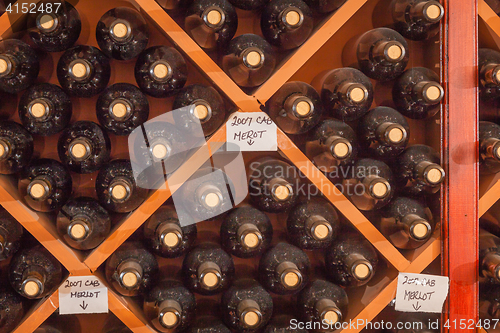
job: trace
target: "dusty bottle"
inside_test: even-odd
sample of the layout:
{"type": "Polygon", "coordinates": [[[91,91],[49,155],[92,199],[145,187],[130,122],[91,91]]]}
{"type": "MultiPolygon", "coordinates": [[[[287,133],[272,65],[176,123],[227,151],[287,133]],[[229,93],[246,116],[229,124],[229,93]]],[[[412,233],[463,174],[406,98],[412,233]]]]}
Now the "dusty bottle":
{"type": "Polygon", "coordinates": [[[145,296],[143,307],[146,317],[156,330],[169,333],[174,331],[180,331],[185,329],[194,321],[196,305],[195,296],[179,282],[174,280],[164,280],[155,285],[145,296]]]}
{"type": "Polygon", "coordinates": [[[444,96],[444,91],[442,87],[439,83],[439,78],[436,73],[429,69],[421,67],[416,67],[407,70],[398,78],[393,87],[393,99],[397,109],[405,116],[414,119],[423,119],[431,117],[440,111],[440,102],[444,96]]]}
{"type": "Polygon", "coordinates": [[[100,126],[93,122],[89,121],[78,121],[63,131],[60,136],[58,142],[58,152],[59,158],[71,171],[84,174],[97,171],[102,166],[109,161],[111,146],[110,139],[106,133],[100,126]]]}
{"type": "Polygon", "coordinates": [[[245,10],[258,10],[263,8],[269,1],[270,0],[228,0],[236,7],[245,10]]]}
{"type": "Polygon", "coordinates": [[[232,329],[243,332],[248,332],[261,329],[265,326],[270,319],[273,311],[273,301],[270,294],[256,281],[251,279],[243,279],[235,282],[223,295],[221,301],[224,322],[232,329]]]}
{"type": "Polygon", "coordinates": [[[8,39],[0,41],[0,90],[11,94],[15,94],[29,87],[34,84],[38,76],[40,67],[39,63],[39,59],[36,53],[28,44],[16,39],[8,39]]]}
{"type": "Polygon", "coordinates": [[[500,172],[500,126],[492,122],[480,121],[479,124],[480,170],[480,174],[488,174],[500,172]]]}
{"type": "Polygon", "coordinates": [[[430,0],[393,0],[390,9],[395,30],[405,37],[411,40],[419,41],[428,39],[436,35],[439,31],[440,21],[443,17],[445,12],[444,8],[438,1],[430,0]]]}
{"type": "Polygon", "coordinates": [[[220,230],[221,244],[225,251],[235,256],[242,258],[248,258],[260,255],[270,246],[272,240],[273,230],[271,222],[266,214],[250,206],[235,208],[226,216],[222,222],[220,230]]]}
{"type": "Polygon", "coordinates": [[[14,255],[19,249],[21,245],[21,239],[23,235],[23,228],[20,223],[9,214],[5,209],[1,208],[0,211],[0,262],[14,255]]]}
{"type": "Polygon", "coordinates": [[[220,293],[229,288],[233,281],[235,273],[234,263],[232,257],[223,250],[218,245],[211,243],[202,243],[188,252],[184,259],[182,267],[183,281],[186,286],[192,291],[202,295],[214,295],[220,293]]]}
{"type": "Polygon", "coordinates": [[[500,283],[500,238],[480,228],[479,235],[479,273],[481,277],[486,277],[491,279],[495,281],[495,283],[500,283]]]}
{"type": "Polygon", "coordinates": [[[187,332],[192,333],[230,333],[231,331],[218,317],[212,316],[202,316],[197,318],[197,320],[188,328],[187,332]]]}
{"type": "Polygon", "coordinates": [[[7,286],[3,286],[0,290],[0,332],[5,333],[13,331],[16,326],[20,323],[23,317],[24,313],[23,301],[21,297],[15,292],[7,286]]]}
{"type": "Polygon", "coordinates": [[[208,50],[224,47],[235,35],[238,25],[238,17],[234,8],[228,0],[195,0],[187,10],[185,17],[185,30],[193,39],[201,47],[208,50]]]}
{"type": "Polygon", "coordinates": [[[130,60],[138,56],[147,46],[149,39],[149,35],[147,23],[140,13],[133,9],[125,7],[117,7],[108,11],[102,16],[97,24],[96,31],[96,37],[99,47],[105,55],[111,58],[119,60],[130,60]]]}
{"type": "Polygon", "coordinates": [[[72,104],[68,95],[58,86],[48,83],[41,83],[33,86],[26,90],[20,99],[18,109],[20,119],[23,125],[30,133],[43,136],[50,136],[58,133],[68,126],[72,115],[72,104]]]}
{"type": "Polygon", "coordinates": [[[21,172],[18,183],[18,187],[20,194],[31,208],[37,211],[44,212],[51,212],[59,210],[69,198],[72,192],[72,178],[68,169],[61,163],[52,159],[38,159],[34,161],[21,172]]]}
{"type": "Polygon", "coordinates": [[[60,285],[62,277],[62,267],[58,260],[51,255],[42,245],[38,245],[32,248],[23,249],[14,256],[10,264],[9,279],[11,286],[21,295],[30,299],[40,299],[50,294],[60,285]]]}
{"type": "Polygon", "coordinates": [[[105,270],[107,282],[112,285],[115,290],[122,295],[127,296],[136,296],[144,293],[149,290],[156,281],[159,267],[155,256],[143,247],[141,243],[129,241],[122,244],[110,257],[106,262],[105,270]]]}
{"type": "Polygon", "coordinates": [[[336,10],[342,6],[346,1],[347,0],[304,0],[305,3],[318,14],[324,14],[332,12],[336,10]]]}
{"type": "Polygon", "coordinates": [[[88,250],[93,249],[103,242],[110,233],[111,225],[111,220],[108,212],[94,199],[86,197],[80,197],[78,198],[69,200],[62,208],[58,214],[57,219],[57,228],[59,233],[66,243],[73,248],[80,250],[88,250]]]}
{"type": "Polygon", "coordinates": [[[84,45],[80,45],[71,48],[64,52],[57,65],[57,74],[58,80],[61,86],[70,96],[77,97],[91,97],[100,93],[106,88],[110,79],[111,69],[109,59],[96,47],[84,45]]]}
{"type": "Polygon", "coordinates": [[[33,155],[33,137],[29,132],[20,125],[12,121],[0,121],[0,174],[13,174],[18,172],[28,165],[33,155]]]}
{"type": "Polygon", "coordinates": [[[266,104],[267,112],[271,118],[285,133],[292,134],[302,134],[310,130],[319,123],[324,110],[320,97],[314,88],[308,84],[303,82],[296,81],[286,83],[270,98],[266,104]]]}
{"type": "Polygon", "coordinates": [[[478,51],[479,90],[479,94],[481,101],[488,103],[494,103],[500,96],[500,52],[491,49],[481,48],[478,51]]]}

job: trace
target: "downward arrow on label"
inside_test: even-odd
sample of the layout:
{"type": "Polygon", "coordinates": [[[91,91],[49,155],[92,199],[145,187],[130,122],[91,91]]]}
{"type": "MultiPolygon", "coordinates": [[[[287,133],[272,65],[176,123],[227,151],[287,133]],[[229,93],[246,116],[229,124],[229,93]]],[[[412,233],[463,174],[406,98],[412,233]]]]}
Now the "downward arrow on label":
{"type": "Polygon", "coordinates": [[[250,145],[250,146],[254,144],[254,141],[250,139],[251,140],[247,141],[248,145],[250,145]]]}
{"type": "Polygon", "coordinates": [[[414,304],[412,304],[412,305],[415,310],[416,311],[417,311],[422,307],[420,306],[419,305],[418,301],[416,305],[414,304]]]}
{"type": "Polygon", "coordinates": [[[79,306],[84,310],[86,310],[88,306],[89,305],[84,303],[86,302],[84,300],[82,305],[79,306]]]}

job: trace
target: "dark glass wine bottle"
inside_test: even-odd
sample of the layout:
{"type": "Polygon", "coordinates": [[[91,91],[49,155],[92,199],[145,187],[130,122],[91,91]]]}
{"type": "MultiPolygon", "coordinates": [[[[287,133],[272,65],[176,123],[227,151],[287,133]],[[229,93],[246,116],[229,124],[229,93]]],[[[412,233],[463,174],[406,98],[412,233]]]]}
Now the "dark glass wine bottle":
{"type": "Polygon", "coordinates": [[[21,239],[23,235],[23,228],[20,223],[9,214],[5,209],[1,208],[0,211],[0,262],[14,255],[19,249],[21,245],[21,239]]]}
{"type": "Polygon", "coordinates": [[[62,278],[62,267],[58,260],[51,255],[42,245],[38,245],[32,248],[25,248],[18,252],[12,259],[10,264],[9,279],[11,285],[18,293],[27,298],[32,299],[40,299],[50,294],[60,285],[62,278]]]}
{"type": "Polygon", "coordinates": [[[214,295],[222,292],[229,288],[233,281],[235,273],[234,263],[232,257],[223,250],[218,245],[211,243],[202,243],[187,253],[184,259],[182,267],[183,281],[186,286],[191,290],[202,295],[214,295]]]}
{"type": "Polygon", "coordinates": [[[480,121],[479,124],[479,138],[480,160],[480,174],[490,174],[500,172],[500,126],[492,122],[480,121]]]}
{"type": "Polygon", "coordinates": [[[332,70],[327,72],[316,79],[319,83],[319,88],[321,92],[321,98],[324,104],[325,111],[334,117],[343,121],[352,121],[358,119],[367,113],[373,101],[373,86],[369,78],[360,71],[356,69],[347,67],[332,70]]]}
{"type": "Polygon", "coordinates": [[[104,241],[110,232],[111,226],[111,220],[108,212],[94,199],[86,197],[80,197],[78,198],[69,200],[62,208],[59,212],[57,218],[57,228],[59,233],[66,243],[73,248],[80,250],[90,250],[95,248],[104,241]]]}
{"type": "Polygon", "coordinates": [[[16,326],[20,323],[22,319],[24,314],[24,310],[23,301],[21,297],[11,289],[7,286],[3,286],[0,290],[0,332],[5,333],[12,332],[16,326]]]}
{"type": "Polygon", "coordinates": [[[277,60],[271,45],[263,38],[254,34],[243,34],[231,40],[226,49],[222,58],[222,68],[231,79],[238,85],[242,87],[255,87],[260,85],[268,79],[274,70],[277,60]]]}
{"type": "Polygon", "coordinates": [[[287,162],[269,157],[264,157],[252,162],[250,165],[251,175],[250,173],[249,187],[250,199],[260,210],[273,213],[284,212],[293,207],[298,197],[298,189],[300,180],[298,171],[294,166],[287,162]]]}
{"type": "Polygon", "coordinates": [[[21,196],[32,209],[42,212],[51,212],[59,210],[69,198],[72,192],[72,178],[68,169],[58,161],[51,159],[38,159],[34,161],[21,172],[18,183],[18,188],[21,196]]]}
{"type": "Polygon", "coordinates": [[[395,191],[395,186],[393,174],[390,168],[384,162],[372,159],[364,158],[355,162],[352,168],[352,172],[348,172],[346,177],[343,179],[342,184],[347,195],[357,208],[364,211],[380,209],[389,203],[395,191]]]}
{"type": "Polygon", "coordinates": [[[145,296],[143,307],[146,317],[157,331],[162,332],[170,333],[174,331],[183,331],[194,321],[196,305],[195,296],[179,282],[174,280],[164,280],[154,286],[145,296]]]}
{"type": "Polygon", "coordinates": [[[68,126],[72,115],[72,103],[69,97],[59,86],[48,83],[41,83],[33,86],[26,90],[20,99],[18,108],[20,120],[23,125],[30,133],[43,136],[50,136],[58,133],[68,126]]]}
{"type": "Polygon", "coordinates": [[[340,220],[336,210],[332,205],[324,200],[318,199],[312,199],[308,201],[300,203],[291,210],[288,216],[287,225],[288,238],[290,242],[299,247],[306,250],[321,249],[330,246],[337,237],[339,232],[340,224],[340,220]]]}
{"type": "Polygon", "coordinates": [[[339,169],[337,168],[349,165],[357,157],[358,151],[358,146],[355,132],[349,125],[341,121],[334,119],[326,119],[321,122],[310,134],[305,145],[305,155],[323,172],[332,172],[339,169]]]}
{"type": "Polygon", "coordinates": [[[440,109],[440,102],[444,96],[444,91],[442,87],[439,83],[439,78],[437,74],[428,68],[416,67],[407,70],[398,78],[393,87],[393,99],[397,109],[405,116],[414,119],[423,119],[433,117],[440,109]]]}
{"type": "Polygon", "coordinates": [[[34,148],[33,145],[33,136],[20,125],[12,121],[0,121],[0,174],[13,174],[18,172],[28,165],[33,155],[34,148]]]}
{"type": "Polygon", "coordinates": [[[436,193],[440,188],[445,176],[445,171],[440,165],[440,158],[438,153],[431,147],[424,145],[414,145],[407,148],[394,162],[394,172],[398,186],[402,191],[412,195],[420,195],[426,193],[436,193]]]}
{"type": "Polygon", "coordinates": [[[498,284],[500,283],[500,238],[480,228],[479,233],[479,273],[481,277],[485,277],[490,278],[498,284]]]}
{"type": "Polygon", "coordinates": [[[267,251],[260,259],[259,268],[259,275],[262,285],[268,290],[277,294],[284,295],[295,294],[307,285],[309,280],[310,262],[307,254],[300,249],[290,244],[281,242],[267,251]]]}
{"type": "Polygon", "coordinates": [[[208,50],[224,47],[235,35],[238,25],[238,17],[234,8],[228,0],[195,0],[187,10],[185,17],[185,30],[193,39],[201,47],[208,50]]]}
{"type": "Polygon", "coordinates": [[[91,173],[97,171],[100,167],[108,162],[110,157],[111,144],[108,136],[98,124],[88,121],[78,121],[63,131],[60,136],[58,142],[58,152],[60,160],[73,172],[82,173],[91,173]]]}
{"type": "Polygon", "coordinates": [[[196,224],[182,225],[180,224],[176,210],[173,206],[162,206],[152,214],[144,224],[144,234],[145,240],[150,250],[161,257],[168,258],[176,258],[182,256],[190,250],[196,241],[197,235],[197,229],[196,224]]]}
{"type": "Polygon", "coordinates": [[[131,84],[125,83],[117,83],[105,89],[98,99],[96,105],[96,113],[99,123],[109,132],[118,135],[128,135],[136,128],[146,122],[149,116],[149,103],[146,97],[139,88],[131,84]]]}
{"type": "Polygon", "coordinates": [[[222,295],[221,304],[224,321],[229,328],[241,332],[251,332],[262,329],[270,319],[273,311],[273,301],[270,294],[256,281],[252,279],[242,279],[237,281],[222,295]]]}
{"type": "Polygon", "coordinates": [[[430,237],[435,227],[435,224],[431,210],[422,204],[417,200],[405,197],[396,197],[381,211],[379,223],[377,226],[383,235],[396,247],[400,249],[414,249],[419,247],[425,243],[430,237]]]}
{"type": "Polygon", "coordinates": [[[48,52],[59,52],[64,51],[73,46],[79,38],[81,31],[81,21],[79,13],[73,5],[65,1],[44,1],[43,4],[45,11],[35,11],[28,16],[28,27],[33,27],[28,30],[30,38],[37,47],[48,52]]]}
{"type": "Polygon", "coordinates": [[[188,333],[231,333],[231,331],[218,317],[210,316],[200,316],[202,317],[197,317],[194,323],[187,330],[188,333]]]}
{"type": "Polygon", "coordinates": [[[126,296],[136,296],[144,293],[150,289],[156,281],[159,269],[156,257],[143,247],[141,243],[129,241],[122,244],[110,257],[106,262],[105,272],[108,283],[120,294],[126,296]]]}
{"type": "Polygon", "coordinates": [[[491,49],[481,48],[478,51],[479,96],[482,102],[490,103],[491,104],[498,100],[500,96],[500,52],[491,49]]]}
{"type": "Polygon", "coordinates": [[[405,68],[409,60],[409,49],[406,40],[397,32],[388,28],[377,28],[363,33],[360,37],[355,37],[348,42],[343,49],[342,60],[344,66],[354,67],[358,68],[366,75],[371,78],[382,82],[392,80],[401,75],[405,68]]]}
{"type": "Polygon", "coordinates": [[[223,123],[226,118],[226,107],[223,99],[217,91],[213,87],[197,84],[193,84],[182,89],[176,97],[173,103],[172,109],[174,110],[185,107],[189,107],[189,112],[175,112],[173,116],[177,127],[182,129],[187,133],[197,133],[200,123],[205,137],[213,134],[223,123]]]}
{"type": "Polygon", "coordinates": [[[178,93],[180,89],[184,86],[187,80],[188,71],[186,63],[182,55],[174,47],[160,46],[153,46],[143,51],[138,58],[135,67],[135,78],[140,89],[145,93],[151,96],[159,98],[163,98],[172,96],[178,93]]]}
{"type": "Polygon", "coordinates": [[[299,325],[294,325],[299,322],[297,319],[287,315],[283,315],[275,317],[274,315],[270,322],[263,331],[263,333],[308,333],[308,330],[304,328],[299,328],[299,325]]]}
{"type": "Polygon", "coordinates": [[[358,129],[357,133],[360,144],[369,155],[388,159],[396,157],[403,152],[409,142],[410,134],[410,128],[405,118],[397,111],[389,107],[379,106],[369,111],[366,115],[362,117],[358,123],[358,129]]]}
{"type": "Polygon", "coordinates": [[[296,81],[286,83],[270,98],[266,104],[267,112],[271,118],[285,133],[292,134],[302,134],[310,130],[319,123],[324,109],[319,95],[311,85],[303,82],[296,81]]]}
{"type": "Polygon", "coordinates": [[[314,26],[314,20],[312,15],[312,11],[304,1],[300,0],[271,0],[261,13],[261,28],[263,35],[269,43],[283,50],[288,50],[296,48],[303,44],[312,33],[314,26]]]}
{"type": "Polygon", "coordinates": [[[436,35],[439,31],[440,21],[443,17],[445,12],[444,8],[438,1],[432,0],[393,0],[390,9],[395,30],[405,37],[411,40],[419,41],[428,39],[436,35]]]}
{"type": "Polygon", "coordinates": [[[105,55],[111,58],[119,60],[129,60],[138,56],[147,46],[149,39],[149,35],[147,23],[140,13],[133,9],[125,7],[117,7],[108,11],[102,16],[97,24],[96,31],[96,37],[99,47],[105,55]]]}
{"type": "Polygon", "coordinates": [[[320,14],[324,14],[332,12],[336,10],[342,6],[346,1],[347,0],[304,0],[305,3],[312,9],[316,12],[320,14]]]}
{"type": "Polygon", "coordinates": [[[28,44],[16,39],[8,39],[0,41],[0,90],[12,94],[16,94],[34,84],[38,76],[40,67],[39,63],[39,59],[36,53],[28,44]]]}
{"type": "Polygon", "coordinates": [[[236,7],[245,10],[258,10],[263,8],[270,0],[228,0],[236,7]]]}
{"type": "Polygon", "coordinates": [[[242,258],[248,258],[260,255],[270,246],[273,234],[273,228],[271,222],[266,214],[250,206],[234,208],[224,219],[220,229],[221,245],[225,251],[235,256],[242,258]]]}
{"type": "Polygon", "coordinates": [[[330,325],[334,328],[336,323],[341,322],[347,317],[348,305],[348,298],[346,292],[339,286],[324,280],[318,280],[320,279],[314,281],[300,292],[297,299],[298,311],[300,315],[300,319],[305,322],[315,322],[324,323],[330,325]]]}

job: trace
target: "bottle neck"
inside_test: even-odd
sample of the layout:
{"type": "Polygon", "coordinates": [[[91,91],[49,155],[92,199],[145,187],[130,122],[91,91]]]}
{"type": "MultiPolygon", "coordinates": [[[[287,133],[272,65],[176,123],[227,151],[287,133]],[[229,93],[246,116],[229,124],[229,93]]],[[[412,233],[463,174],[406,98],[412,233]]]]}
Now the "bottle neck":
{"type": "Polygon", "coordinates": [[[444,91],[442,87],[439,83],[432,81],[421,81],[414,86],[413,92],[417,97],[422,102],[427,105],[433,105],[437,104],[441,101],[444,96],[444,91]]]}
{"type": "Polygon", "coordinates": [[[182,242],[183,234],[182,229],[179,224],[172,221],[169,222],[163,222],[158,225],[156,232],[156,236],[159,241],[161,245],[171,249],[177,248],[182,242]]]}
{"type": "Polygon", "coordinates": [[[389,196],[391,192],[391,187],[389,183],[386,179],[376,175],[368,175],[363,179],[362,183],[364,184],[365,188],[367,194],[374,199],[382,200],[389,196]]]}
{"type": "Polygon", "coordinates": [[[500,64],[494,63],[489,63],[481,67],[480,72],[481,79],[485,81],[486,84],[489,84],[499,86],[500,84],[500,64]]]}
{"type": "Polygon", "coordinates": [[[251,328],[255,328],[259,326],[262,322],[262,313],[260,307],[257,302],[252,299],[244,299],[238,303],[237,309],[237,313],[239,320],[243,327],[251,329],[251,328]]]}
{"type": "Polygon", "coordinates": [[[190,110],[190,114],[192,119],[196,121],[198,121],[202,124],[206,123],[211,119],[212,115],[212,109],[210,105],[207,101],[200,99],[193,101],[190,110]]]}
{"type": "Polygon", "coordinates": [[[59,17],[53,13],[43,13],[39,15],[38,16],[36,20],[36,25],[39,31],[44,34],[47,35],[53,35],[57,33],[59,29],[58,29],[61,24],[59,20],[59,17]]]}
{"type": "Polygon", "coordinates": [[[204,289],[209,290],[213,290],[218,288],[220,284],[222,279],[222,275],[220,267],[214,262],[210,261],[206,261],[201,264],[198,268],[198,272],[197,273],[199,282],[204,289]]]}
{"type": "Polygon", "coordinates": [[[415,20],[422,20],[430,24],[436,23],[440,21],[444,15],[444,9],[442,5],[437,1],[424,1],[411,6],[409,13],[411,18],[415,20]]]}
{"type": "Polygon", "coordinates": [[[488,139],[480,141],[480,150],[482,159],[487,159],[494,160],[500,162],[500,139],[494,138],[488,138],[488,139]]]}
{"type": "Polygon", "coordinates": [[[365,257],[357,253],[353,253],[348,255],[345,259],[345,263],[351,276],[355,278],[358,281],[365,281],[370,279],[373,275],[373,268],[371,264],[365,257]]]}
{"type": "Polygon", "coordinates": [[[494,252],[488,252],[484,257],[481,263],[481,267],[483,275],[492,278],[498,283],[500,282],[500,256],[498,253],[494,252]]]}
{"type": "Polygon", "coordinates": [[[264,52],[260,49],[255,47],[251,47],[246,49],[242,52],[243,65],[244,64],[247,68],[252,69],[259,69],[263,64],[265,60],[265,56],[264,52]]]}
{"type": "Polygon", "coordinates": [[[150,67],[149,71],[151,78],[155,81],[163,83],[169,81],[171,78],[173,74],[173,70],[169,63],[168,62],[163,60],[159,60],[159,61],[154,62],[150,67]]]}
{"type": "Polygon", "coordinates": [[[15,74],[18,63],[17,59],[16,59],[12,56],[8,54],[0,54],[0,78],[7,78],[12,76],[15,74]]]}
{"type": "Polygon", "coordinates": [[[11,142],[8,138],[0,137],[0,160],[4,160],[8,159],[11,155],[12,149],[11,144],[11,142]]]}
{"type": "Polygon", "coordinates": [[[310,236],[316,240],[321,241],[329,240],[332,235],[332,228],[330,224],[323,216],[318,215],[314,215],[309,217],[306,221],[305,225],[306,231],[310,236]]]}
{"type": "Polygon", "coordinates": [[[271,195],[274,200],[278,202],[284,202],[290,200],[294,194],[292,184],[285,180],[281,178],[274,178],[269,181],[268,186],[270,190],[271,195]]]}
{"type": "Polygon", "coordinates": [[[84,59],[77,59],[73,61],[72,61],[69,66],[69,73],[72,78],[76,81],[82,82],[87,80],[91,77],[93,70],[93,68],[89,61],[88,61],[84,59]]]}
{"type": "Polygon", "coordinates": [[[303,120],[311,117],[314,113],[314,105],[310,98],[306,96],[298,94],[293,95],[288,97],[285,101],[283,107],[289,117],[293,119],[299,120],[303,120]]]}
{"type": "Polygon", "coordinates": [[[116,177],[111,183],[108,189],[110,195],[113,202],[118,203],[122,203],[127,201],[131,196],[133,187],[131,183],[127,178],[123,177],[116,177]]]}
{"type": "Polygon", "coordinates": [[[44,201],[49,197],[52,192],[52,183],[47,176],[38,176],[33,179],[29,184],[27,188],[27,192],[31,199],[37,201],[44,201]]]}
{"type": "Polygon", "coordinates": [[[182,308],[180,304],[176,301],[171,299],[168,299],[161,302],[158,307],[158,320],[161,326],[167,329],[173,329],[179,326],[181,322],[182,314],[182,308]]]}
{"type": "Polygon", "coordinates": [[[214,185],[210,184],[204,184],[198,188],[196,192],[196,196],[200,204],[205,208],[209,210],[215,210],[221,207],[223,200],[223,195],[218,187],[214,185]]]}
{"type": "Polygon", "coordinates": [[[298,268],[293,262],[286,261],[279,264],[276,268],[276,272],[280,282],[282,286],[288,290],[295,290],[299,289],[302,284],[303,280],[302,274],[298,268]]]}
{"type": "Polygon", "coordinates": [[[128,99],[120,98],[116,98],[110,105],[108,111],[109,115],[115,120],[121,122],[123,122],[127,120],[132,116],[133,110],[133,105],[128,99]]]}
{"type": "Polygon", "coordinates": [[[143,269],[141,265],[137,261],[130,259],[124,261],[119,265],[117,269],[118,277],[118,281],[121,287],[125,289],[130,290],[137,289],[142,281],[143,275],[143,269]]]}
{"type": "Polygon", "coordinates": [[[304,15],[302,11],[298,8],[294,6],[290,6],[284,10],[279,14],[279,18],[281,25],[287,29],[291,30],[296,29],[302,26],[304,19],[304,15]]]}
{"type": "Polygon", "coordinates": [[[213,29],[220,29],[225,23],[226,17],[224,12],[220,7],[216,6],[211,6],[206,9],[205,10],[202,15],[202,19],[206,26],[213,29]]]}
{"type": "Polygon", "coordinates": [[[263,237],[260,231],[256,225],[251,223],[245,223],[240,226],[237,231],[237,236],[240,244],[243,247],[250,250],[257,248],[262,244],[263,237]]]}
{"type": "Polygon", "coordinates": [[[38,298],[44,291],[44,285],[46,281],[46,274],[45,270],[41,267],[37,265],[32,265],[27,268],[23,273],[22,278],[23,281],[21,286],[21,290],[24,296],[28,298],[38,298]]]}
{"type": "Polygon", "coordinates": [[[53,105],[52,102],[45,98],[39,98],[30,102],[28,106],[28,116],[32,119],[38,122],[43,122],[47,120],[50,116],[53,109],[53,105]]]}
{"type": "Polygon", "coordinates": [[[416,165],[415,169],[417,178],[425,183],[430,186],[438,186],[444,181],[445,173],[443,169],[440,165],[433,163],[429,161],[421,161],[416,165]]]}
{"type": "Polygon", "coordinates": [[[378,41],[374,46],[372,50],[372,55],[373,59],[379,62],[384,63],[389,65],[391,64],[395,64],[399,62],[405,58],[406,54],[406,50],[404,46],[400,42],[396,41],[378,41]]]}
{"type": "Polygon", "coordinates": [[[389,122],[384,122],[377,127],[376,131],[376,135],[379,141],[388,145],[397,146],[404,145],[408,136],[408,134],[406,130],[401,124],[389,122]]]}
{"type": "Polygon", "coordinates": [[[124,43],[129,42],[133,35],[132,32],[132,28],[130,22],[127,21],[122,19],[116,19],[111,25],[109,31],[112,40],[117,43],[124,43]]]}
{"type": "Polygon", "coordinates": [[[333,300],[328,298],[324,298],[317,301],[314,306],[316,315],[320,320],[321,322],[325,322],[329,325],[333,325],[338,322],[342,321],[342,313],[333,300]]]}
{"type": "Polygon", "coordinates": [[[341,100],[343,100],[346,104],[355,106],[364,103],[368,99],[369,95],[367,88],[363,85],[359,83],[348,82],[344,82],[339,86],[338,91],[339,96],[341,100]]]}
{"type": "Polygon", "coordinates": [[[91,232],[91,228],[90,217],[82,214],[83,215],[78,215],[73,218],[68,226],[67,231],[67,235],[74,241],[83,241],[88,238],[91,232]]]}
{"type": "Polygon", "coordinates": [[[324,147],[325,151],[329,153],[335,160],[341,161],[349,159],[351,156],[353,148],[351,142],[343,137],[337,136],[330,136],[325,142],[324,147]]]}
{"type": "Polygon", "coordinates": [[[150,150],[153,160],[157,162],[166,160],[171,156],[173,149],[171,146],[169,141],[165,139],[161,138],[155,138],[150,144],[150,150]]]}
{"type": "Polygon", "coordinates": [[[428,221],[415,214],[408,214],[401,220],[404,225],[405,229],[410,237],[412,239],[416,241],[425,241],[431,236],[432,228],[428,221]]]}
{"type": "Polygon", "coordinates": [[[70,155],[73,160],[80,162],[87,160],[92,154],[93,152],[93,147],[92,143],[88,139],[84,137],[80,137],[73,140],[70,144],[68,149],[70,155]]]}

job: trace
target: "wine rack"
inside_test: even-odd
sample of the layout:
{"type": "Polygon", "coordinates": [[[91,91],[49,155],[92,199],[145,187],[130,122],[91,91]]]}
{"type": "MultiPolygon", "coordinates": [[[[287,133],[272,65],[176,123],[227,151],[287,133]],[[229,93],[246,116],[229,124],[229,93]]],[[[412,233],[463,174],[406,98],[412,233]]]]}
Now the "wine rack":
{"type": "MultiPolygon", "coordinates": [[[[374,246],[389,268],[378,279],[367,287],[350,292],[349,319],[373,320],[395,297],[398,272],[420,273],[442,253],[443,272],[452,279],[445,317],[451,320],[459,318],[477,319],[477,245],[477,230],[470,222],[476,220],[477,156],[477,106],[474,98],[476,89],[475,42],[476,4],[474,0],[443,0],[446,11],[440,36],[427,54],[421,43],[412,43],[409,48],[417,50],[408,67],[419,65],[439,69],[442,83],[447,93],[441,109],[441,115],[423,123],[411,122],[415,142],[430,144],[439,151],[447,174],[447,180],[441,191],[441,225],[428,242],[416,250],[399,252],[373,225],[306,157],[286,134],[278,130],[278,145],[280,152],[301,170],[310,182],[323,190],[326,183],[329,189],[324,195],[374,246]],[[474,242],[464,245],[463,234],[472,232],[474,242]],[[464,194],[463,188],[470,188],[472,192],[464,194]]],[[[81,12],[83,31],[77,44],[97,45],[93,28],[102,14],[117,6],[134,7],[149,19],[152,38],[149,45],[172,44],[190,60],[190,75],[195,81],[214,85],[234,106],[234,111],[249,112],[261,111],[264,104],[285,82],[296,80],[309,82],[322,70],[341,67],[340,54],[341,48],[352,35],[371,29],[371,22],[363,17],[370,17],[378,0],[349,0],[338,10],[322,20],[308,40],[299,48],[286,57],[268,80],[251,94],[244,93],[218,66],[154,0],[111,1],[81,0],[76,7],[81,12]]],[[[138,209],[117,221],[108,238],[98,247],[87,255],[69,248],[58,235],[51,215],[34,212],[22,203],[14,178],[0,175],[0,204],[61,262],[71,275],[86,275],[95,274],[105,281],[98,268],[114,251],[138,229],[178,188],[157,189],[138,209]]],[[[136,303],[117,294],[109,288],[109,309],[135,333],[154,332],[136,303]]],[[[222,126],[188,161],[171,176],[169,183],[182,184],[225,142],[226,127],[222,126]]],[[[14,332],[32,332],[58,308],[58,291],[34,305],[14,332]]],[[[111,82],[133,82],[133,62],[114,63],[111,82]]],[[[94,120],[95,97],[87,100],[82,99],[74,106],[78,120],[94,120]]],[[[60,54],[56,53],[41,61],[50,65],[42,69],[40,76],[44,82],[57,83],[54,68],[60,54]]],[[[479,212],[500,198],[500,182],[480,197],[479,212]]],[[[84,175],[76,179],[78,196],[92,191],[93,181],[84,175]]],[[[164,112],[171,104],[150,98],[152,117],[164,112]]],[[[125,153],[126,139],[116,137],[112,143],[114,159],[125,153]]],[[[56,157],[54,150],[56,139],[48,137],[43,148],[43,157],[56,157]]],[[[0,35],[4,38],[11,36],[10,21],[4,14],[0,19],[0,35]]],[[[341,332],[361,332],[363,328],[345,329],[341,332]]],[[[500,33],[500,18],[496,17],[499,22],[496,26],[500,33]]],[[[460,332],[457,328],[449,332],[460,332]]]]}

